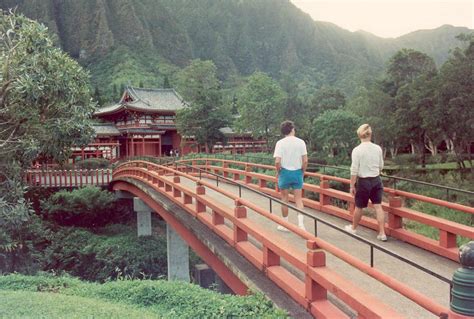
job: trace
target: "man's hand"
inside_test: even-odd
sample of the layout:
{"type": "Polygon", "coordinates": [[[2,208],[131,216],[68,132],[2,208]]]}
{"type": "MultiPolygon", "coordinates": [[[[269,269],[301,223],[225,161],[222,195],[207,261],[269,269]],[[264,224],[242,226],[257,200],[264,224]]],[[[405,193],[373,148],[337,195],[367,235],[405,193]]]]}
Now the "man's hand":
{"type": "Polygon", "coordinates": [[[355,187],[356,186],[352,185],[350,187],[350,192],[351,196],[355,196],[355,187]]]}

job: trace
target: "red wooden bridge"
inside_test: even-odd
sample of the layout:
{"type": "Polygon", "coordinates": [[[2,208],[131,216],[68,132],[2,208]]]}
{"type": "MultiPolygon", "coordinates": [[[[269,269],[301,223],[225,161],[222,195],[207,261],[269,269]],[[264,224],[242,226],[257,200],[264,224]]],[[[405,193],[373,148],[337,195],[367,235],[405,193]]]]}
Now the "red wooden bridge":
{"type": "Polygon", "coordinates": [[[358,236],[349,234],[342,229],[352,218],[353,198],[346,192],[332,188],[331,183],[350,183],[347,179],[307,172],[306,176],[318,182],[304,184],[304,208],[306,231],[297,228],[291,221],[296,219],[296,207],[290,206],[290,222],[285,222],[279,215],[281,203],[274,188],[276,177],[257,172],[260,170],[273,170],[274,166],[211,158],[202,158],[177,161],[171,164],[161,165],[145,161],[132,161],[121,164],[113,171],[112,189],[130,192],[141,199],[156,212],[161,215],[220,277],[237,294],[247,294],[250,289],[261,290],[278,305],[289,310],[293,317],[314,316],[320,318],[465,318],[450,311],[450,279],[458,264],[457,237],[474,239],[474,228],[429,215],[403,206],[404,200],[420,201],[468,214],[474,214],[474,208],[403,191],[386,188],[387,197],[383,207],[387,214],[386,234],[390,236],[388,243],[381,243],[375,240],[377,224],[372,217],[363,217],[358,236]],[[434,240],[404,228],[406,219],[427,225],[439,230],[439,240],[434,240]],[[227,249],[237,253],[244,261],[238,265],[225,255],[227,249]],[[289,233],[278,232],[275,227],[279,224],[289,229],[289,233]],[[210,233],[221,241],[215,245],[207,237],[210,233]],[[270,283],[264,286],[255,277],[262,276],[270,283]],[[298,306],[291,308],[287,300],[298,306]],[[286,300],[280,300],[282,296],[291,296],[286,300]]]}

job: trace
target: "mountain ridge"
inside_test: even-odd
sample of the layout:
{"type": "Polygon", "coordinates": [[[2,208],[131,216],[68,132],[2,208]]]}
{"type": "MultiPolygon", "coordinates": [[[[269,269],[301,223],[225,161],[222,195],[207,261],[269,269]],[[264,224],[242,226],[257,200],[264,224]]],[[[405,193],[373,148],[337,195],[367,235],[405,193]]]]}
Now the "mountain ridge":
{"type": "Polygon", "coordinates": [[[211,59],[217,65],[220,79],[229,83],[242,76],[247,76],[257,70],[263,71],[278,79],[283,74],[291,74],[309,91],[324,85],[334,85],[351,95],[355,86],[360,85],[381,73],[391,55],[403,47],[419,50],[433,57],[438,65],[445,61],[451,49],[461,44],[454,37],[460,33],[473,31],[462,27],[445,26],[432,30],[419,30],[394,39],[381,38],[367,32],[351,32],[332,23],[315,21],[307,14],[287,0],[234,0],[225,2],[209,0],[84,0],[80,1],[62,0],[0,0],[0,8],[5,9],[18,5],[18,11],[45,24],[57,36],[59,45],[91,71],[93,83],[111,90],[113,84],[118,85],[127,74],[121,74],[131,68],[131,80],[142,77],[148,85],[158,86],[163,79],[186,65],[192,59],[211,59]],[[118,69],[119,76],[100,74],[110,72],[97,65],[104,65],[118,69]]]}

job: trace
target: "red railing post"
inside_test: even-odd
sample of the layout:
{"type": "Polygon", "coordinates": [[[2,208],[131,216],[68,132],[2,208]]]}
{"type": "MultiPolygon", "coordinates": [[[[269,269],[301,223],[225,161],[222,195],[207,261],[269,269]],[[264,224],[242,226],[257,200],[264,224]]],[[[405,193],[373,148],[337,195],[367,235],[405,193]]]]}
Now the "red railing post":
{"type": "MultiPolygon", "coordinates": [[[[248,234],[242,229],[236,225],[234,224],[233,240],[236,245],[238,242],[247,241],[248,239],[248,234]]],[[[234,216],[237,218],[246,218],[247,216],[247,210],[245,206],[243,206],[239,200],[235,200],[234,203],[235,204],[234,211],[234,216]]]]}
{"type": "Polygon", "coordinates": [[[96,185],[99,186],[99,171],[100,170],[96,169],[96,185]]]}
{"type": "Polygon", "coordinates": [[[250,167],[248,164],[245,164],[245,173],[246,171],[245,182],[246,184],[250,184],[252,181],[252,177],[248,175],[246,175],[252,171],[251,165],[250,167]]]}
{"type": "Polygon", "coordinates": [[[223,176],[226,178],[228,178],[228,173],[226,169],[228,168],[228,163],[224,161],[222,162],[223,172],[223,176]]]}
{"type": "Polygon", "coordinates": [[[79,173],[80,181],[79,179],[80,187],[84,186],[83,185],[83,170],[81,169],[80,168],[79,173]]]}
{"type": "Polygon", "coordinates": [[[102,183],[100,184],[104,185],[105,185],[105,183],[104,170],[102,167],[101,171],[102,179],[102,183]]]}
{"type": "Polygon", "coordinates": [[[69,173],[69,187],[72,188],[72,171],[70,168],[69,173]]]}
{"type": "Polygon", "coordinates": [[[74,167],[74,187],[77,187],[78,185],[77,175],[77,171],[74,167]]]}
{"type": "MultiPolygon", "coordinates": [[[[324,267],[326,264],[326,256],[323,250],[319,249],[315,241],[311,240],[307,240],[306,245],[308,250],[307,253],[307,263],[308,267],[324,267]]],[[[310,303],[316,300],[327,299],[327,290],[312,279],[308,273],[306,273],[305,280],[306,298],[310,303]]]]}
{"type": "Polygon", "coordinates": [[[262,188],[266,188],[267,184],[266,180],[262,179],[259,179],[259,187],[262,188]]]}
{"type": "MultiPolygon", "coordinates": [[[[173,187],[173,197],[177,197],[175,198],[181,197],[181,191],[175,187],[173,187]]],[[[179,184],[180,182],[180,178],[179,176],[175,176],[173,177],[173,181],[175,184],[179,184]]]]}
{"type": "MultiPolygon", "coordinates": [[[[206,212],[206,206],[198,199],[200,198],[196,198],[196,212],[197,214],[201,213],[206,212]]],[[[196,186],[196,194],[199,195],[205,195],[206,191],[205,187],[200,184],[201,183],[197,183],[196,186]]]]}
{"type": "Polygon", "coordinates": [[[388,224],[389,228],[394,229],[398,229],[403,227],[403,221],[402,217],[399,216],[392,212],[392,208],[398,208],[402,207],[403,203],[401,197],[390,194],[389,197],[389,203],[388,220],[388,224]]]}
{"type": "Polygon", "coordinates": [[[331,204],[330,203],[330,197],[324,194],[323,194],[322,190],[324,189],[328,189],[330,188],[329,181],[324,179],[324,177],[321,177],[320,180],[320,186],[321,190],[320,197],[320,205],[322,206],[331,204]]]}

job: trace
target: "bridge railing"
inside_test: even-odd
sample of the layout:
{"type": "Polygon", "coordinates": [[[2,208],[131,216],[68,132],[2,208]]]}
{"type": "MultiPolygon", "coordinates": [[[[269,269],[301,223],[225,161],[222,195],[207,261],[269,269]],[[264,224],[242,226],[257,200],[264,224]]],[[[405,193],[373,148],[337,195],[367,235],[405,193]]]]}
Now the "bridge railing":
{"type": "MultiPolygon", "coordinates": [[[[474,240],[474,228],[469,226],[434,216],[403,206],[404,200],[409,199],[428,203],[441,207],[468,214],[474,214],[474,208],[425,196],[385,187],[384,190],[388,196],[388,201],[383,201],[382,206],[388,215],[388,222],[385,227],[388,235],[412,244],[453,260],[458,261],[457,237],[460,236],[474,240]],[[404,227],[404,219],[416,222],[438,229],[439,239],[435,240],[414,232],[404,227]]],[[[205,169],[211,172],[218,173],[224,177],[232,176],[234,180],[241,182],[272,196],[281,197],[275,187],[270,188],[269,183],[276,185],[276,177],[254,171],[260,169],[275,171],[275,167],[270,165],[241,162],[239,161],[210,158],[201,158],[199,159],[182,160],[175,162],[184,164],[188,163],[195,167],[205,169]]],[[[304,183],[303,189],[305,195],[309,192],[318,194],[319,199],[311,198],[304,196],[303,201],[305,206],[351,221],[355,203],[353,197],[347,192],[331,188],[330,182],[336,182],[346,184],[350,183],[349,179],[316,173],[306,172],[304,176],[317,180],[320,184],[304,183]]],[[[377,231],[378,225],[374,218],[364,216],[360,224],[377,231]]]]}
{"type": "Polygon", "coordinates": [[[313,315],[323,317],[344,317],[343,313],[327,301],[327,292],[331,292],[357,312],[359,316],[368,318],[383,317],[397,318],[401,316],[393,310],[354,285],[326,265],[325,260],[325,252],[329,253],[367,274],[420,305],[437,316],[447,316],[448,309],[434,302],[422,294],[323,240],[287,222],[268,211],[230,192],[226,191],[211,183],[192,176],[191,174],[204,174],[197,167],[191,168],[187,165],[177,166],[177,169],[136,160],[122,165],[114,173],[114,181],[118,182],[126,178],[134,178],[146,183],[152,188],[165,195],[208,226],[237,250],[298,302],[308,309],[313,315]],[[297,251],[270,232],[250,220],[247,215],[248,209],[270,220],[287,228],[307,242],[307,251],[297,251]],[[228,207],[206,194],[207,190],[215,191],[234,201],[234,208],[228,207]],[[301,279],[281,265],[282,258],[294,269],[304,273],[305,278],[301,279]],[[182,184],[180,180],[182,176],[196,183],[196,188],[192,189],[182,184]]]}
{"type": "Polygon", "coordinates": [[[46,187],[69,188],[75,188],[89,185],[102,186],[106,186],[110,183],[112,176],[112,169],[79,169],[67,170],[51,169],[43,170],[29,169],[24,174],[24,183],[29,187],[46,187]]]}

